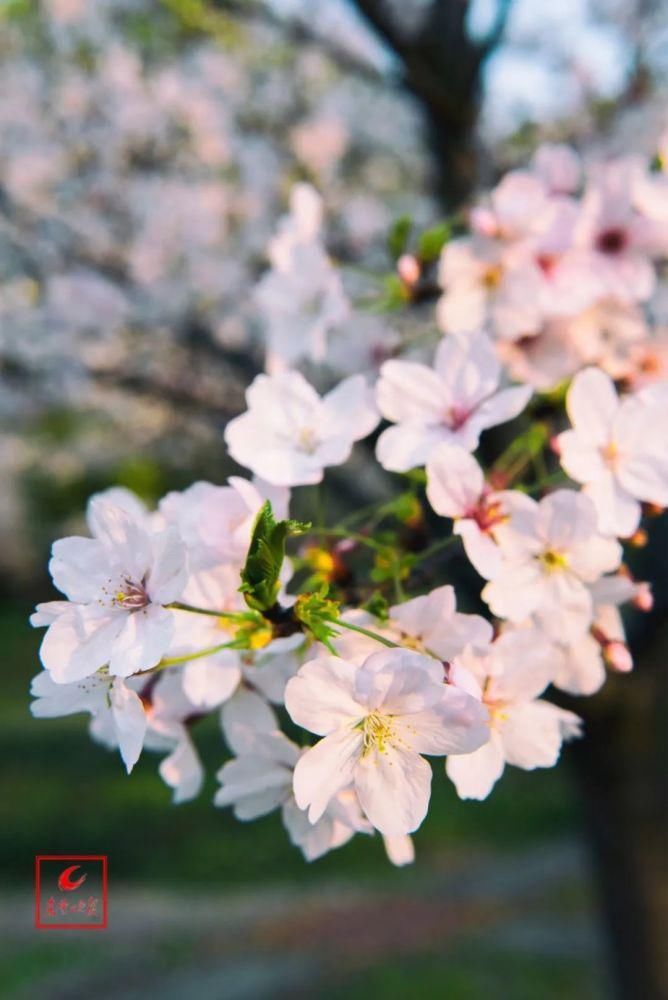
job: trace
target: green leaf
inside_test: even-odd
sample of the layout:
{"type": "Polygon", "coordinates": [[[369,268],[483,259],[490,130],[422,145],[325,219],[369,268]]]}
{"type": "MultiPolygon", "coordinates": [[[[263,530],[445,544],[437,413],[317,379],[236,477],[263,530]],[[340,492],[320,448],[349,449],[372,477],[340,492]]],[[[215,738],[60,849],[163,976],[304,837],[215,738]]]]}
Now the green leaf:
{"type": "Polygon", "coordinates": [[[331,623],[338,618],[340,610],[339,603],[327,597],[328,588],[325,584],[319,591],[308,594],[301,594],[297,599],[293,607],[295,617],[312,636],[331,649],[330,640],[339,633],[331,627],[331,623]]]}
{"type": "Polygon", "coordinates": [[[423,232],[420,236],[418,242],[418,255],[421,260],[426,263],[436,260],[439,256],[443,248],[450,238],[451,234],[451,228],[450,224],[446,222],[442,222],[423,232]]]}
{"type": "Polygon", "coordinates": [[[285,554],[285,545],[288,537],[301,534],[310,529],[310,524],[289,520],[276,521],[270,501],[266,501],[257,516],[254,526],[245,564],[241,572],[242,585],[239,589],[244,595],[247,605],[255,610],[268,611],[276,602],[280,588],[280,573],[285,554]]]}
{"type": "Polygon", "coordinates": [[[410,216],[404,215],[395,220],[392,224],[389,231],[387,239],[387,244],[388,252],[393,260],[397,260],[404,252],[408,243],[412,227],[412,220],[410,216]]]}
{"type": "Polygon", "coordinates": [[[383,623],[388,621],[389,617],[389,606],[387,600],[380,591],[375,591],[362,607],[367,612],[383,623]]]}

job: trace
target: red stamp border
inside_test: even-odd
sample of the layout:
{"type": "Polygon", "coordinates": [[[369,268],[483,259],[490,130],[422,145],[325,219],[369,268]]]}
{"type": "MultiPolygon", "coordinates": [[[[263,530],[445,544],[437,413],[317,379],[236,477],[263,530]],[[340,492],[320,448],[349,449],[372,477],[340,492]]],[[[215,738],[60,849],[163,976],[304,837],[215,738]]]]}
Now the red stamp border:
{"type": "Polygon", "coordinates": [[[108,924],[108,894],[107,890],[108,882],[108,855],[35,855],[35,928],[42,930],[67,930],[71,929],[100,930],[106,929],[108,924]],[[65,924],[49,923],[45,924],[40,921],[40,882],[41,878],[40,865],[41,861],[102,861],[102,881],[103,915],[101,923],[65,924]]]}

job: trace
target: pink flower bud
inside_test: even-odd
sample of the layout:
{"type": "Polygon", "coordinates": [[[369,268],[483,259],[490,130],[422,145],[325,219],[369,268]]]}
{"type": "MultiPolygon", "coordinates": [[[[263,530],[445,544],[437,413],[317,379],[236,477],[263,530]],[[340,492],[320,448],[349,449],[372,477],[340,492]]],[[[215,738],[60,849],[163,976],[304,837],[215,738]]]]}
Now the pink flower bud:
{"type": "Polygon", "coordinates": [[[491,237],[497,236],[498,226],[495,215],[490,209],[482,207],[477,207],[472,209],[469,216],[471,228],[477,233],[484,236],[491,237]]]}
{"type": "Polygon", "coordinates": [[[633,660],[629,649],[622,641],[611,641],[606,644],[604,651],[605,660],[610,668],[617,672],[625,673],[630,672],[633,668],[633,660]]]}
{"type": "Polygon", "coordinates": [[[650,584],[646,582],[642,582],[637,585],[638,587],[636,594],[633,600],[633,605],[639,610],[646,612],[651,611],[654,605],[654,600],[650,584]]]}
{"type": "Polygon", "coordinates": [[[559,435],[553,435],[550,439],[549,444],[551,451],[556,455],[561,455],[561,448],[559,440],[559,435]]]}
{"type": "Polygon", "coordinates": [[[418,281],[420,277],[420,265],[416,258],[410,254],[402,254],[397,261],[397,272],[402,281],[409,287],[413,287],[418,281]]]}

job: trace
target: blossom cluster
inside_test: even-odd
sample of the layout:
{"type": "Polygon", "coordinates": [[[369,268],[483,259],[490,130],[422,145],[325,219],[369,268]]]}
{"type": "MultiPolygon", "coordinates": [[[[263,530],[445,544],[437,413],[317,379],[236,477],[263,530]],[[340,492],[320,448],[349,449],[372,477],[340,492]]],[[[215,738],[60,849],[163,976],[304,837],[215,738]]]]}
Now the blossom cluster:
{"type": "Polygon", "coordinates": [[[246,410],[227,424],[224,435],[229,456],[253,475],[168,493],[152,511],[127,490],[113,488],[92,498],[87,513],[89,536],[56,541],[49,570],[64,599],[39,605],[31,622],[48,627],[41,646],[42,673],[33,680],[33,714],[43,717],[88,711],[92,738],[118,749],[129,773],[144,749],[164,754],[158,770],[179,803],[198,795],[205,777],[193,733],[200,718],[217,712],[229,757],[221,766],[214,802],[245,822],[278,809],[290,838],[311,860],[361,834],[381,834],[390,861],[402,865],[413,859],[412,836],[428,813],[434,756],[437,780],[449,780],[463,799],[485,799],[508,765],[528,770],[556,765],[563,743],[583,733],[571,697],[595,695],[610,672],[627,673],[634,667],[619,608],[628,603],[647,611],[653,605],[649,584],[633,579],[624,552],[647,538],[641,521],[668,505],[668,381],[662,378],[661,341],[650,334],[650,304],[663,254],[661,219],[666,207],[667,175],[637,160],[592,166],[580,194],[582,165],[570,149],[543,147],[529,170],[511,172],[469,215],[469,233],[456,235],[461,223],[423,237],[415,251],[399,247],[392,289],[408,310],[424,296],[432,272],[437,276],[433,351],[389,332],[375,351],[381,320],[361,315],[355,327],[337,266],[326,248],[322,200],[310,185],[295,186],[290,209],[268,247],[269,269],[258,284],[255,300],[267,323],[266,370],[246,390],[246,410]],[[355,449],[357,473],[384,476],[379,502],[326,523],[327,470],[347,463],[355,449]],[[288,508],[304,510],[302,486],[320,495],[316,524],[292,520],[288,508]],[[456,591],[463,572],[481,583],[478,604],[466,605],[456,591]],[[361,370],[335,381],[341,355],[355,355],[361,370]]]}

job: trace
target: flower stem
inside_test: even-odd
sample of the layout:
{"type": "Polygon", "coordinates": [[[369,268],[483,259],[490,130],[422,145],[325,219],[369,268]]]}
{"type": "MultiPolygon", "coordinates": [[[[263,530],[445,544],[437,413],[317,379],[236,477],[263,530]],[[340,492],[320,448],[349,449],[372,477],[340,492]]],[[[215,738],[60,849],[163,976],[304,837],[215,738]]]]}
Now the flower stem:
{"type": "Polygon", "coordinates": [[[339,626],[345,629],[356,632],[374,640],[390,648],[400,648],[400,644],[392,641],[370,630],[343,621],[340,619],[330,618],[326,620],[337,626],[339,626]]]}
{"type": "Polygon", "coordinates": [[[179,602],[174,602],[165,606],[169,609],[183,611],[237,621],[242,621],[255,620],[256,616],[251,613],[245,612],[230,612],[207,609],[200,608],[179,602]]]}
{"type": "Polygon", "coordinates": [[[238,641],[234,640],[229,642],[224,643],[195,652],[169,658],[164,658],[151,670],[142,672],[147,673],[157,672],[168,667],[182,664],[200,658],[207,657],[225,649],[239,649],[238,641]]]}

